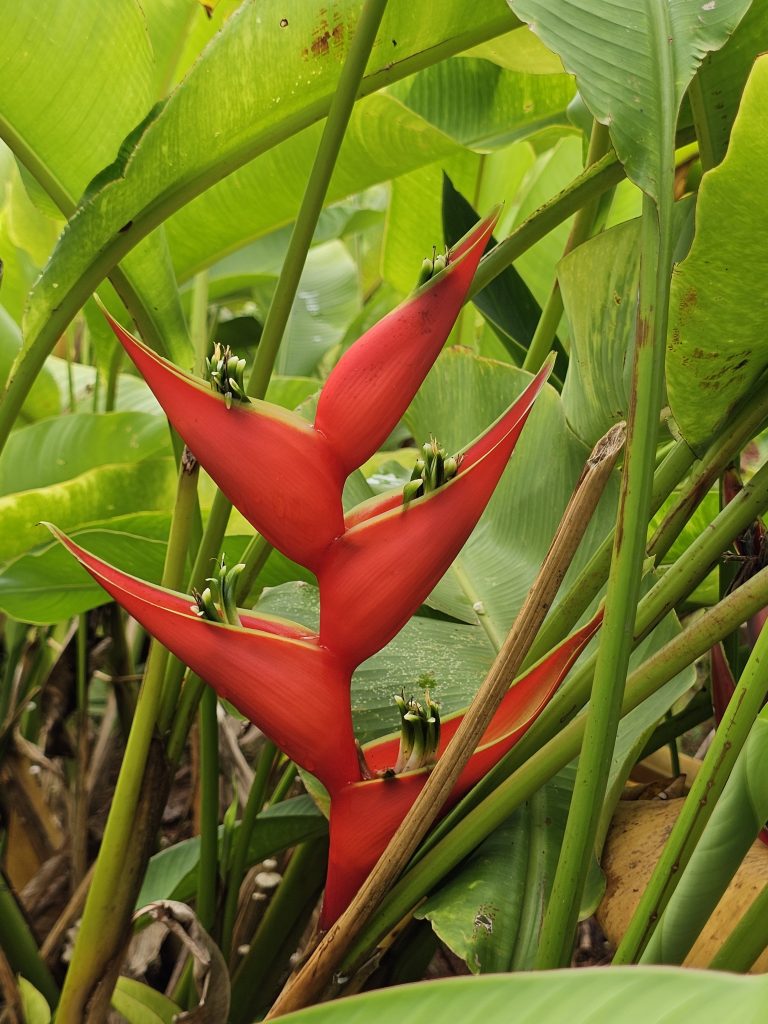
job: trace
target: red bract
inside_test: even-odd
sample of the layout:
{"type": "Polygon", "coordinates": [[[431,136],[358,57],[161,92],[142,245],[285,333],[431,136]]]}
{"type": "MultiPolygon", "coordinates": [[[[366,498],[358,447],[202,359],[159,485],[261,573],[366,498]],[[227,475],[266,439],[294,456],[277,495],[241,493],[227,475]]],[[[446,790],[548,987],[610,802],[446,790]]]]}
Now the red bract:
{"type": "Polygon", "coordinates": [[[317,637],[307,629],[285,620],[242,613],[243,629],[199,618],[192,598],[144,582],[103,562],[52,527],[54,533],[106,591],[157,639],[272,738],[288,756],[314,774],[330,789],[360,777],[349,706],[349,675],[330,651],[318,644],[317,637]]]}
{"type": "MultiPolygon", "coordinates": [[[[425,768],[390,777],[368,779],[331,793],[330,835],[331,840],[326,891],[321,920],[322,927],[328,927],[345,908],[380,856],[426,783],[430,769],[425,768]]],[[[447,811],[509,751],[534,722],[600,625],[603,616],[601,611],[586,625],[569,637],[516,682],[506,694],[488,729],[462,772],[443,810],[447,811]]],[[[383,772],[394,765],[400,745],[399,735],[376,741],[363,747],[366,764],[374,772],[383,772]]],[[[441,756],[461,723],[464,712],[443,719],[437,756],[441,756]]]]}
{"type": "MultiPolygon", "coordinates": [[[[341,499],[345,478],[377,449],[401,417],[438,354],[461,306],[496,219],[494,213],[467,235],[448,255],[448,266],[368,332],[341,359],[321,391],[314,425],[266,402],[234,403],[165,361],[111,320],[112,327],[191,450],[235,505],[272,544],[318,574],[321,620],[319,636],[284,620],[241,612],[239,627],[203,618],[197,613],[219,617],[210,594],[193,599],[148,584],[111,567],[56,532],[96,580],[153,635],[269,735],[296,763],[316,775],[330,792],[332,809],[330,869],[323,920],[327,925],[343,909],[423,786],[429,769],[405,770],[425,760],[401,760],[396,779],[370,779],[362,767],[352,725],[349,682],[356,667],[390,640],[417,609],[452,562],[487,505],[551,367],[545,366],[511,407],[482,436],[454,459],[427,445],[424,457],[431,473],[411,484],[406,505],[401,491],[374,498],[343,517],[341,499]]],[[[535,718],[598,625],[596,620],[565,642],[513,687],[458,783],[454,800],[505,753],[535,718]]],[[[366,748],[369,767],[375,774],[397,761],[391,740],[366,748]]],[[[460,720],[447,719],[438,756],[460,720]]],[[[229,623],[238,619],[230,607],[229,623]]]]}
{"type": "Polygon", "coordinates": [[[110,325],[187,445],[226,495],[260,533],[288,556],[316,572],[327,546],[343,532],[342,491],[346,477],[374,453],[397,424],[437,356],[459,312],[498,215],[495,211],[459,243],[460,257],[369,330],[345,354],[327,380],[320,397],[314,427],[298,415],[262,401],[228,406],[223,396],[153,352],[109,317],[110,325]]]}

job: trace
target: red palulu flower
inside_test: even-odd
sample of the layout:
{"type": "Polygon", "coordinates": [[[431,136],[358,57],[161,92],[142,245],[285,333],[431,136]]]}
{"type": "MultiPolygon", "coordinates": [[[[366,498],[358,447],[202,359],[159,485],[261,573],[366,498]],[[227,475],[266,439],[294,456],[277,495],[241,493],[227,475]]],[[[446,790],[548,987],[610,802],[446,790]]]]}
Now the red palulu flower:
{"type": "MultiPolygon", "coordinates": [[[[212,387],[167,362],[110,319],[111,326],[188,446],[231,501],[270,543],[317,574],[321,609],[319,634],[285,620],[235,609],[227,574],[220,572],[220,609],[210,591],[192,598],[143,582],[97,559],[57,531],[57,535],[104,589],[156,638],[264,731],[289,757],[321,781],[330,794],[330,856],[322,920],[326,927],[342,912],[411,807],[431,768],[459,724],[460,715],[440,721],[439,710],[428,694],[421,700],[398,698],[402,734],[359,748],[354,736],[350,700],[351,677],[358,665],[387,644],[421,605],[462,547],[489,501],[550,369],[547,365],[508,409],[468,448],[450,457],[433,441],[425,445],[410,485],[376,497],[343,515],[342,492],[346,477],[376,451],[403,415],[453,326],[495,223],[495,212],[476,226],[445,258],[446,266],[356,342],[339,361],[321,391],[314,424],[269,403],[245,399],[241,385],[242,363],[217,349],[212,365],[212,387]]],[[[539,714],[597,628],[597,618],[562,643],[512,686],[450,797],[454,802],[517,741],[539,714]]]]}

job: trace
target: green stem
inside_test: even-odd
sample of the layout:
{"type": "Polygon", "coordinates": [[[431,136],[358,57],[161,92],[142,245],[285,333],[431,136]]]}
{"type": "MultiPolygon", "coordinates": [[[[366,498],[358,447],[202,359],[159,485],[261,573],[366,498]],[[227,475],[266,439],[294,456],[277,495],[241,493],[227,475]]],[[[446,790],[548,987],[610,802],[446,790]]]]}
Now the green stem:
{"type": "MultiPolygon", "coordinates": [[[[578,755],[584,742],[585,718],[583,714],[564,727],[511,774],[494,792],[471,811],[459,826],[433,846],[398,882],[354,944],[345,960],[343,967],[348,972],[385,935],[393,928],[459,863],[467,856],[525,801],[578,755]]],[[[621,709],[622,716],[629,713],[722,638],[768,603],[768,569],[764,569],[717,605],[710,609],[629,675],[621,709]]]]}
{"type": "Polygon", "coordinates": [[[271,741],[265,740],[259,760],[258,767],[247,800],[233,847],[231,860],[227,874],[226,895],[223,915],[221,948],[225,957],[231,956],[231,945],[240,887],[244,876],[250,842],[256,822],[256,818],[263,808],[267,787],[275,758],[276,748],[271,741]]]}
{"type": "Polygon", "coordinates": [[[274,790],[270,799],[270,806],[273,806],[281,802],[287,795],[297,776],[297,768],[296,764],[292,762],[288,762],[274,790]]]}
{"type": "Polygon", "coordinates": [[[4,874],[0,873],[0,947],[14,972],[26,978],[45,998],[51,1008],[55,1008],[59,998],[58,988],[50,971],[40,955],[35,939],[17,902],[9,887],[4,874]]]}
{"type": "MultiPolygon", "coordinates": [[[[737,496],[664,574],[638,605],[634,640],[638,642],[705,578],[722,553],[741,532],[768,508],[768,465],[761,468],[737,496]]],[[[449,814],[433,833],[440,837],[481,798],[486,796],[543,745],[558,733],[565,723],[571,720],[589,697],[596,661],[594,655],[576,669],[520,741],[449,814]]]]}
{"type": "Polygon", "coordinates": [[[217,715],[218,702],[216,694],[210,687],[205,687],[198,711],[198,736],[200,803],[200,856],[196,894],[196,913],[203,927],[210,933],[216,918],[218,866],[219,778],[218,726],[217,715]]]}
{"type": "Polygon", "coordinates": [[[659,206],[644,196],[641,235],[641,273],[632,398],[628,420],[628,439],[606,604],[585,733],[563,844],[540,939],[537,967],[544,969],[565,966],[570,962],[580,903],[594,845],[620,716],[622,695],[632,646],[645,551],[655,457],[657,428],[663,393],[664,352],[671,267],[671,204],[666,202],[659,206]]]}
{"type": "Polygon", "coordinates": [[[259,535],[255,535],[248,544],[242,556],[241,561],[245,566],[240,575],[237,582],[237,603],[244,602],[252,590],[273,549],[269,542],[259,535]]]}
{"type": "Polygon", "coordinates": [[[493,279],[551,231],[578,211],[582,206],[591,202],[620,182],[625,176],[623,167],[614,154],[607,154],[603,158],[584,171],[559,193],[540,207],[482,259],[470,290],[468,300],[488,285],[493,279]]]}
{"type": "MultiPolygon", "coordinates": [[[[535,374],[539,371],[552,347],[564,309],[562,294],[557,273],[546,302],[523,364],[523,369],[535,374]]],[[[571,230],[563,252],[563,258],[589,238],[592,232],[599,203],[601,196],[596,196],[580,207],[575,216],[571,230]]],[[[585,168],[591,167],[609,152],[611,145],[608,128],[597,121],[593,122],[585,168]]]]}
{"type": "Polygon", "coordinates": [[[658,952],[658,943],[653,942],[656,925],[673,895],[678,883],[715,808],[768,693],[768,672],[765,667],[768,656],[768,630],[763,629],[760,634],[704,760],[652,875],[646,886],[614,958],[614,963],[635,963],[645,951],[652,959],[658,952]]]}
{"type": "Polygon", "coordinates": [[[710,963],[709,969],[723,971],[746,973],[768,946],[768,882],[753,902],[710,963]]]}
{"type": "Polygon", "coordinates": [[[308,903],[316,901],[323,884],[327,855],[327,838],[322,838],[302,843],[294,852],[280,884],[265,913],[233,978],[230,1024],[242,1024],[253,1019],[256,1010],[268,1005],[271,993],[264,992],[266,982],[284,945],[283,939],[294,930],[295,923],[305,916],[308,903]]]}

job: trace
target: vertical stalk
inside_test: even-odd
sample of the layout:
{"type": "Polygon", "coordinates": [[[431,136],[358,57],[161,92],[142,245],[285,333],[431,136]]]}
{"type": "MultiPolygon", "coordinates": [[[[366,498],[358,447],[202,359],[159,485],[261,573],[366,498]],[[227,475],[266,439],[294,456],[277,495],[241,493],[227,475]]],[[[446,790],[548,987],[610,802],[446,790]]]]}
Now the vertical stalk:
{"type": "Polygon", "coordinates": [[[53,977],[38,950],[37,944],[24,916],[9,887],[4,874],[0,873],[0,946],[14,971],[27,979],[41,992],[51,1007],[55,1007],[59,996],[58,989],[53,977]]]}
{"type": "Polygon", "coordinates": [[[227,874],[225,903],[223,915],[221,947],[225,957],[232,955],[231,945],[240,888],[244,874],[248,851],[256,820],[264,805],[266,791],[276,754],[276,747],[270,740],[265,739],[256,772],[243,813],[233,847],[231,860],[227,874]]]}
{"type": "MultiPolygon", "coordinates": [[[[137,874],[128,863],[149,853],[149,837],[136,835],[136,823],[145,772],[160,708],[167,653],[158,643],[152,642],[134,716],[84,911],[57,1014],[57,1024],[84,1024],[89,1018],[88,1004],[121,945],[132,912],[137,874]]],[[[177,589],[182,585],[188,540],[196,502],[196,489],[186,468],[182,465],[163,575],[163,585],[177,589]]]]}
{"type": "Polygon", "coordinates": [[[200,817],[200,857],[197,881],[196,900],[196,912],[202,926],[210,933],[216,916],[218,865],[219,777],[218,725],[217,716],[218,700],[215,692],[209,687],[205,687],[198,711],[198,746],[200,817]]]}
{"type": "MultiPolygon", "coordinates": [[[[563,300],[558,277],[555,272],[555,278],[523,364],[523,369],[534,373],[538,372],[551,349],[564,309],[563,300]]],[[[592,232],[600,200],[600,196],[595,196],[582,206],[577,212],[563,252],[563,257],[587,240],[592,232]]],[[[609,152],[611,145],[608,128],[597,121],[593,121],[585,169],[589,168],[609,152]]]]}
{"type": "Polygon", "coordinates": [[[620,714],[621,703],[631,649],[645,549],[655,457],[657,428],[663,393],[664,348],[666,335],[671,264],[670,201],[664,198],[659,205],[644,195],[641,235],[642,254],[633,384],[628,425],[629,432],[605,613],[583,743],[562,849],[542,930],[537,966],[543,969],[566,966],[570,961],[580,902],[596,836],[620,714]]]}
{"type": "Polygon", "coordinates": [[[76,637],[76,732],[75,785],[71,843],[72,847],[71,855],[72,863],[71,893],[76,890],[87,870],[88,804],[88,789],[86,781],[89,755],[88,730],[87,632],[87,614],[80,614],[76,637]]]}

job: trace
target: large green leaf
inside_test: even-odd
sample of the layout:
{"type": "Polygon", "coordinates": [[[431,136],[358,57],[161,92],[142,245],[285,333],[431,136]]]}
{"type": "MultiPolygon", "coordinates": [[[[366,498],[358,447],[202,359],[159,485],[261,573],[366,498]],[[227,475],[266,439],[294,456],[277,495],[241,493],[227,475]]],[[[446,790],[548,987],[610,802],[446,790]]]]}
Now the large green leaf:
{"type": "MultiPolygon", "coordinates": [[[[21,412],[21,422],[36,420],[55,415],[59,409],[59,395],[54,381],[49,372],[43,371],[35,381],[24,402],[21,412]]],[[[0,378],[5,377],[21,348],[21,333],[17,325],[5,309],[0,305],[0,378]]]]}
{"type": "MultiPolygon", "coordinates": [[[[106,32],[103,5],[96,0],[43,0],[39,3],[15,5],[5,20],[0,49],[0,91],[4,98],[0,115],[0,137],[5,140],[27,171],[25,181],[34,194],[51,212],[58,209],[69,216],[90,179],[116,158],[123,140],[147,114],[156,98],[156,65],[141,6],[133,0],[117,0],[111,7],[106,32]],[[120,88],[114,88],[116,69],[121,69],[120,88]]],[[[186,334],[163,232],[158,232],[127,259],[116,278],[133,312],[163,332],[169,350],[180,356],[186,349],[186,334]]],[[[63,283],[54,279],[55,290],[63,283]]]]}
{"type": "Polygon", "coordinates": [[[544,0],[507,0],[510,6],[562,60],[566,70],[575,74],[581,95],[595,117],[608,127],[617,153],[631,179],[656,200],[671,168],[677,115],[685,92],[705,54],[722,46],[748,8],[751,0],[719,0],[715,3],[696,3],[689,0],[598,0],[554,5],[544,0]]]}
{"type": "Polygon", "coordinates": [[[744,87],[756,57],[764,51],[768,34],[768,5],[754,0],[749,10],[723,48],[705,58],[699,71],[691,99],[696,119],[696,126],[703,160],[708,158],[712,165],[719,163],[725,155],[729,143],[731,128],[738,109],[744,87]]]}
{"type": "MultiPolygon", "coordinates": [[[[110,601],[108,595],[71,556],[61,543],[50,539],[48,532],[39,527],[35,532],[35,542],[40,546],[11,561],[0,570],[0,609],[17,620],[38,624],[52,624],[110,601]]],[[[90,551],[140,578],[159,583],[162,576],[170,518],[168,512],[140,512],[95,522],[86,527],[67,531],[90,551]]],[[[49,514],[58,526],[59,520],[54,511],[49,514]]]]}
{"type": "Polygon", "coordinates": [[[571,335],[571,360],[562,396],[568,421],[577,434],[592,445],[615,423],[627,416],[633,356],[639,271],[639,221],[630,221],[600,234],[576,249],[559,263],[558,274],[571,335]]]}
{"type": "Polygon", "coordinates": [[[567,783],[559,775],[498,828],[417,912],[417,917],[428,919],[441,940],[466,962],[473,973],[490,973],[530,969],[535,959],[542,913],[548,899],[567,818],[574,773],[572,768],[567,768],[567,783]]]}
{"type": "MultiPolygon", "coordinates": [[[[568,429],[560,397],[548,386],[539,397],[509,465],[481,521],[440,584],[431,595],[430,604],[449,615],[481,626],[496,647],[500,646],[547,551],[561,515],[588,454],[588,448],[568,429]]],[[[433,433],[448,450],[457,450],[484,431],[522,390],[530,376],[509,365],[476,357],[457,348],[445,352],[428,376],[407,413],[406,421],[418,443],[433,433]]],[[[617,485],[612,482],[577,554],[570,576],[577,572],[612,525],[617,485]]]]}
{"type": "MultiPolygon", "coordinates": [[[[349,0],[335,5],[332,16],[303,0],[260,0],[244,3],[228,21],[162,108],[132,137],[132,148],[94,184],[34,292],[27,330],[31,345],[55,306],[62,318],[83,301],[87,293],[133,245],[164,218],[206,188],[266,150],[317,121],[326,113],[359,12],[359,3],[349,0]]],[[[418,6],[403,2],[390,5],[362,89],[364,93],[430,62],[430,49],[440,46],[433,60],[514,27],[514,20],[490,0],[480,0],[468,15],[460,0],[442,4],[439,23],[418,6]]],[[[269,207],[273,200],[259,188],[246,193],[262,197],[258,205],[269,207]]],[[[237,216],[243,215],[242,193],[237,199],[237,216]]]]}
{"type": "Polygon", "coordinates": [[[424,984],[388,988],[335,1002],[329,1002],[284,1016],[285,1024],[368,1024],[373,1019],[379,1024],[422,1024],[427,1020],[451,1019],[467,1024],[508,1024],[512,1012],[516,1024],[593,1024],[615,1020],[625,1024],[668,1024],[689,1017],[699,1024],[721,1024],[725,1020],[737,1020],[742,1024],[762,1024],[768,992],[768,979],[680,969],[630,968],[563,970],[481,978],[445,979],[424,984]]]}
{"type": "Polygon", "coordinates": [[[733,127],[729,151],[723,162],[703,177],[697,206],[695,234],[689,257],[676,267],[673,276],[667,358],[667,379],[670,404],[684,438],[695,448],[703,446],[768,368],[768,320],[762,299],[768,267],[768,254],[762,240],[768,231],[768,209],[758,198],[768,189],[768,139],[764,130],[768,90],[768,57],[758,58],[747,84],[739,112],[733,127]]]}
{"type": "Polygon", "coordinates": [[[136,980],[121,975],[117,981],[111,1000],[112,1007],[130,1024],[172,1024],[181,1011],[180,1007],[162,993],[136,980]]]}
{"type": "Polygon", "coordinates": [[[169,457],[155,457],[135,463],[114,462],[92,469],[64,482],[4,496],[0,500],[0,520],[4,524],[0,539],[0,562],[4,562],[44,542],[46,538],[43,528],[39,525],[42,520],[52,521],[65,530],[90,521],[132,512],[166,509],[172,504],[175,491],[176,473],[173,459],[169,457]]]}
{"type": "Polygon", "coordinates": [[[142,413],[124,412],[103,414],[83,413],[43,421],[16,431],[0,457],[0,496],[60,483],[104,464],[117,462],[134,463],[159,454],[171,454],[168,428],[162,417],[142,413]]]}

